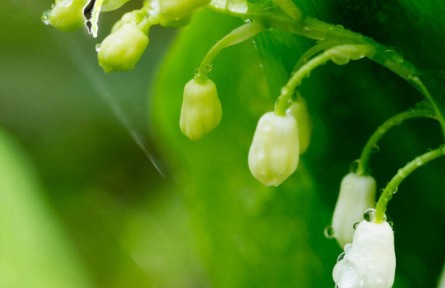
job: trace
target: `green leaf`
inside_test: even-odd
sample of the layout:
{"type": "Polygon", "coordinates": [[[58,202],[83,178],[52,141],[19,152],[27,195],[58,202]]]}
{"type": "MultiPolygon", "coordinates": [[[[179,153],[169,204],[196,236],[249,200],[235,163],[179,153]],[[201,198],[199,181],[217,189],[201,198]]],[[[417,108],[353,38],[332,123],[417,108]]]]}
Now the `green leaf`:
{"type": "Polygon", "coordinates": [[[45,201],[35,178],[34,172],[30,164],[16,144],[4,132],[0,130],[0,225],[1,229],[0,238],[0,286],[13,288],[32,287],[38,288],[83,287],[92,287],[86,278],[85,274],[63,230],[45,201]]]}
{"type": "Polygon", "coordinates": [[[191,214],[195,237],[207,278],[201,280],[213,287],[311,287],[313,283],[322,283],[318,279],[321,267],[309,241],[308,228],[305,224],[312,212],[307,204],[316,202],[317,198],[312,189],[314,185],[302,163],[298,173],[278,189],[266,188],[252,177],[247,166],[247,153],[258,117],[265,111],[272,110],[275,95],[271,94],[264,69],[257,52],[251,42],[238,45],[223,51],[213,64],[214,71],[208,76],[216,83],[223,107],[223,119],[221,125],[203,140],[195,143],[188,140],[179,130],[179,116],[183,87],[193,76],[194,69],[214,42],[242,22],[238,20],[205,11],[196,16],[192,23],[181,33],[170,50],[157,79],[151,105],[153,129],[162,134],[157,137],[164,155],[177,177],[175,192],[181,195],[191,214]],[[210,34],[206,30],[210,20],[214,28],[210,34]]]}

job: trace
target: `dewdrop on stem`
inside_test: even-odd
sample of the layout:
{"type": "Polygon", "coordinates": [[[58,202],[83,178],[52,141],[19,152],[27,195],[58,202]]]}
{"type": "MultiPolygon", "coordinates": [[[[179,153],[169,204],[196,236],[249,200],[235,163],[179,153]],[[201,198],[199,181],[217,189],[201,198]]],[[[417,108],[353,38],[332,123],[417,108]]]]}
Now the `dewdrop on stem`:
{"type": "Polygon", "coordinates": [[[311,123],[307,106],[305,99],[303,97],[299,96],[296,100],[292,101],[291,105],[286,112],[293,116],[296,120],[298,129],[299,145],[299,153],[302,154],[306,152],[310,143],[311,133],[311,123]]]}
{"type": "Polygon", "coordinates": [[[186,84],[184,88],[183,99],[180,117],[180,128],[182,133],[190,139],[194,141],[198,140],[216,128],[220,123],[222,116],[222,109],[215,83],[206,77],[195,77],[186,84]]]}
{"type": "Polygon", "coordinates": [[[274,112],[268,112],[261,117],[257,125],[251,146],[249,151],[248,160],[249,167],[252,175],[262,183],[268,186],[278,186],[292,174],[294,173],[298,165],[299,159],[299,145],[297,125],[295,118],[288,114],[282,116],[278,115],[274,112]]]}
{"type": "Polygon", "coordinates": [[[386,221],[381,223],[369,222],[364,220],[358,224],[354,234],[352,244],[345,247],[344,257],[338,261],[333,270],[333,278],[338,288],[391,288],[394,282],[396,262],[394,247],[394,233],[390,225],[386,221]]]}
{"type": "Polygon", "coordinates": [[[98,54],[99,65],[107,72],[116,71],[129,70],[134,69],[135,66],[140,59],[149,42],[148,36],[138,28],[138,26],[134,23],[125,23],[117,31],[113,32],[102,41],[98,54]]]}
{"type": "Polygon", "coordinates": [[[332,221],[333,237],[337,240],[338,244],[342,247],[351,242],[354,234],[354,223],[364,220],[363,216],[366,210],[375,206],[376,182],[372,176],[364,176],[353,173],[349,173],[342,179],[339,194],[334,211],[332,221]]]}

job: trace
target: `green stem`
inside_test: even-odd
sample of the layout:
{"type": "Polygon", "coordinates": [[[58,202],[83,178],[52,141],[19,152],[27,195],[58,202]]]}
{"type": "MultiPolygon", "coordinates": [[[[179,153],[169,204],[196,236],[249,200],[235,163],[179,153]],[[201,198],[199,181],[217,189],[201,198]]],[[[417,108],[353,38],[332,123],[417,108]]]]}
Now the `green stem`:
{"type": "MultiPolygon", "coordinates": [[[[445,106],[439,106],[440,101],[437,97],[433,97],[419,78],[419,72],[414,66],[393,50],[377,42],[370,38],[346,29],[338,25],[329,24],[313,18],[302,15],[299,19],[291,17],[288,10],[281,4],[281,9],[272,6],[265,9],[260,5],[245,1],[244,7],[237,6],[231,8],[230,5],[210,5],[210,8],[218,12],[243,19],[252,19],[260,21],[270,28],[275,28],[312,39],[322,41],[330,42],[339,45],[347,43],[352,44],[360,44],[371,45],[375,50],[375,54],[370,59],[392,71],[410,83],[426,98],[431,102],[441,124],[444,140],[445,138],[445,106]],[[284,13],[282,9],[287,11],[284,13]]],[[[212,3],[227,3],[224,1],[212,1],[212,3]]]]}
{"type": "Polygon", "coordinates": [[[300,67],[291,77],[285,86],[281,89],[281,93],[277,100],[275,107],[275,114],[283,116],[285,114],[290,102],[292,96],[295,92],[295,89],[301,84],[302,80],[310,75],[311,71],[320,66],[325,64],[330,60],[334,60],[335,63],[339,64],[339,59],[346,62],[340,64],[345,64],[350,60],[356,60],[361,59],[364,57],[368,57],[373,54],[372,46],[362,45],[339,45],[326,50],[313,58],[300,67]]]}
{"type": "Polygon", "coordinates": [[[211,69],[211,64],[216,56],[220,53],[221,50],[225,48],[245,41],[253,37],[265,29],[265,26],[260,22],[255,21],[243,25],[235,29],[228,34],[217,42],[208,52],[205,56],[197,70],[195,78],[198,79],[207,79],[207,74],[211,69]]]}
{"type": "Polygon", "coordinates": [[[407,178],[410,174],[419,168],[425,165],[431,161],[436,159],[445,155],[445,145],[442,146],[434,150],[428,152],[422,155],[417,157],[402,168],[398,170],[397,174],[395,175],[387,185],[380,196],[376,206],[376,213],[375,222],[378,223],[385,221],[385,213],[389,202],[397,190],[402,181],[407,178]]]}
{"type": "Polygon", "coordinates": [[[364,176],[369,175],[370,171],[369,164],[370,158],[373,150],[377,145],[378,142],[386,132],[395,126],[399,125],[406,120],[410,119],[423,117],[437,119],[431,112],[425,109],[411,109],[411,110],[403,112],[392,117],[382,124],[370,137],[362,151],[358,164],[356,172],[359,175],[364,176]]]}

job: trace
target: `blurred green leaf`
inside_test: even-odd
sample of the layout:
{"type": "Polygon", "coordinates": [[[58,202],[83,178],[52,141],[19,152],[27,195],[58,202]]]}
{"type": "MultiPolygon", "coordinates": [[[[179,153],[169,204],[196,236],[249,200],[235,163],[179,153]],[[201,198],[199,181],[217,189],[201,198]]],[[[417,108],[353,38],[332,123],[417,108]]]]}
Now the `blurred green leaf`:
{"type": "Polygon", "coordinates": [[[4,132],[0,130],[0,209],[1,213],[0,222],[1,231],[0,236],[0,286],[15,288],[30,287],[41,288],[80,287],[91,287],[83,270],[63,230],[46,203],[35,178],[34,171],[30,164],[16,144],[4,132]]]}

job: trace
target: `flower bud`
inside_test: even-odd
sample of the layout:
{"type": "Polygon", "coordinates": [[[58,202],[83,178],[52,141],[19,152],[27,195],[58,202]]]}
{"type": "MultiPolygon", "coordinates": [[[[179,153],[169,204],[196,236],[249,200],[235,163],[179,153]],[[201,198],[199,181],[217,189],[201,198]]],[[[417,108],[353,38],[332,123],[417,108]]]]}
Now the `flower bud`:
{"type": "Polygon", "coordinates": [[[164,26],[181,26],[189,21],[192,14],[194,10],[200,7],[208,4],[211,0],[159,0],[159,8],[160,24],[164,26]]]}
{"type": "Polygon", "coordinates": [[[57,1],[51,10],[44,12],[42,16],[42,20],[45,24],[50,25],[62,31],[72,31],[78,29],[82,27],[84,23],[83,10],[84,5],[86,4],[86,0],[64,0],[62,1],[57,1]]]}
{"type": "Polygon", "coordinates": [[[180,121],[180,128],[183,134],[193,141],[198,140],[218,126],[222,117],[222,111],[221,104],[218,97],[216,86],[210,79],[200,80],[199,81],[192,79],[185,85],[181,110],[180,121]]]}
{"type": "Polygon", "coordinates": [[[336,284],[340,288],[391,288],[394,281],[396,262],[394,247],[394,234],[392,228],[387,222],[379,223],[369,222],[364,220],[358,225],[354,235],[352,244],[345,247],[345,253],[343,259],[338,261],[333,270],[333,278],[336,284]]]}
{"type": "Polygon", "coordinates": [[[336,239],[339,245],[342,247],[346,244],[351,242],[354,234],[354,224],[362,220],[364,212],[369,208],[373,208],[375,204],[376,182],[372,176],[360,176],[354,173],[348,173],[343,179],[340,186],[340,191],[334,211],[332,222],[333,235],[336,239]]]}
{"type": "Polygon", "coordinates": [[[298,99],[294,101],[287,111],[289,113],[296,119],[298,130],[300,152],[298,153],[302,154],[306,151],[309,145],[311,136],[311,123],[307,106],[305,99],[299,96],[298,99]]]}
{"type": "Polygon", "coordinates": [[[106,72],[122,70],[132,70],[141,57],[149,42],[147,35],[138,29],[137,25],[133,23],[128,23],[123,25],[116,31],[112,33],[104,39],[100,46],[100,49],[98,55],[99,64],[106,72]]]}
{"type": "Polygon", "coordinates": [[[299,160],[299,146],[297,124],[295,118],[288,114],[284,116],[279,116],[274,112],[270,112],[263,115],[260,119],[257,126],[249,152],[248,159],[249,168],[253,176],[267,186],[277,186],[289,177],[297,168],[299,160]]]}

